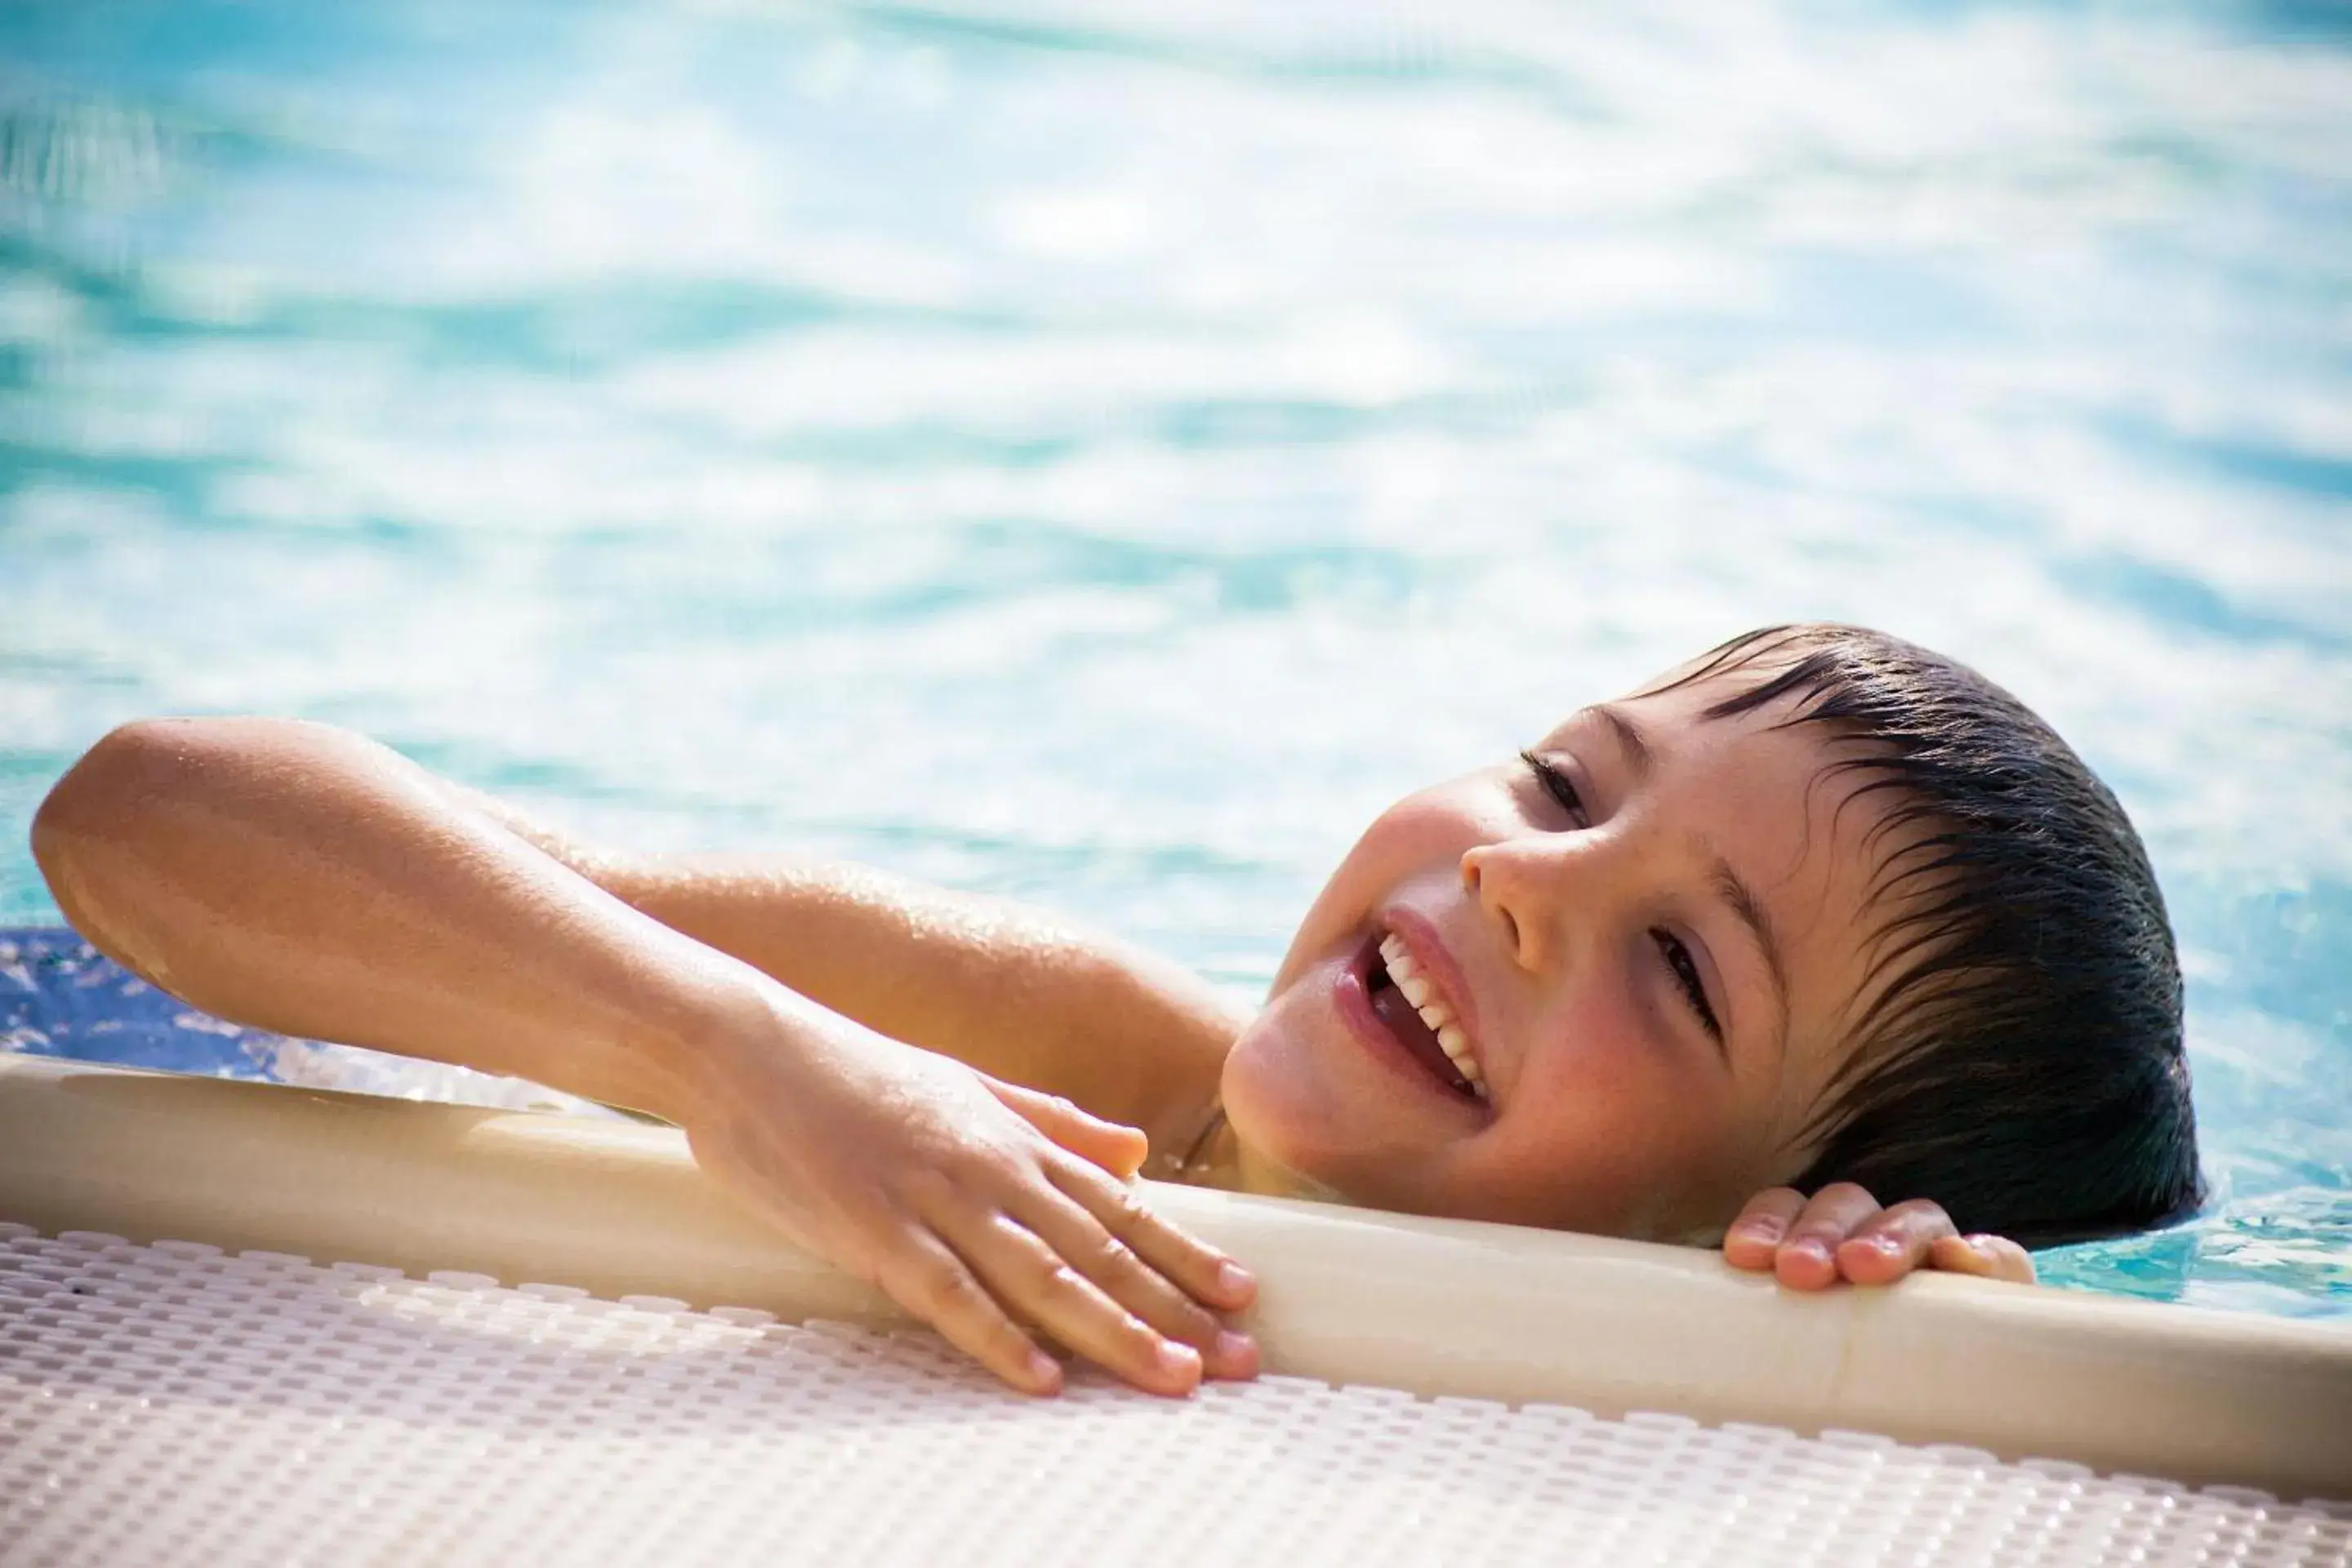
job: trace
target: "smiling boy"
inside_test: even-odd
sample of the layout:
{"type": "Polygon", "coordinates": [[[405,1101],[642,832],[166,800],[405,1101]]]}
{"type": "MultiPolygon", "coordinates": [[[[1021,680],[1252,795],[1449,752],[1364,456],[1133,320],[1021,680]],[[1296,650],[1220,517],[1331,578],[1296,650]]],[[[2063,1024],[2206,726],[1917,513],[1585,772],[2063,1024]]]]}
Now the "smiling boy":
{"type": "Polygon", "coordinates": [[[2172,940],[2147,859],[2115,798],[2032,712],[1964,667],[1874,631],[1801,626],[1739,637],[1629,697],[1578,711],[1522,755],[1407,797],[1368,828],[1300,923],[1263,1010],[1244,1016],[1195,978],[1134,949],[991,901],[786,858],[646,858],[585,849],[350,734],[271,720],[153,721],[110,734],[57,785],[35,823],[35,851],[68,918],[109,955],[194,1004],[237,1021],[513,1073],[677,1121],[707,1170],[791,1237],[882,1287],[1017,1387],[1059,1386],[1042,1333],[1160,1393],[1255,1369],[1255,1347],[1220,1318],[1250,1300],[1246,1271],[1151,1215],[1124,1178],[1136,1173],[1420,1212],[1707,1244],[1796,1288],[1888,1281],[1920,1265],[2030,1279],[2019,1245],[2141,1227],[2195,1202],[2199,1183],[2172,940]]]}

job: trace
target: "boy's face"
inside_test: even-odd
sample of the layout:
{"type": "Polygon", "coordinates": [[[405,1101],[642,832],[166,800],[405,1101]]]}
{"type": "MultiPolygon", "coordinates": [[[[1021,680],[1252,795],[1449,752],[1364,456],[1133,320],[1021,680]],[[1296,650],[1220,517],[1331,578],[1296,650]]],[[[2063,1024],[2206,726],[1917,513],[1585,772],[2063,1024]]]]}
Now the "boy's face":
{"type": "Polygon", "coordinates": [[[1530,750],[1558,772],[1550,780],[1517,759],[1406,797],[1370,826],[1310,910],[1276,976],[1268,1006],[1227,1058],[1222,1092],[1247,1158],[1373,1207],[1677,1240],[1716,1233],[1752,1192],[1793,1179],[1808,1161],[1803,1134],[1838,1066],[1837,1046],[1869,966],[1871,871],[1887,847],[1864,845],[1883,808],[1834,774],[1820,726],[1774,727],[1789,708],[1708,720],[1702,710],[1765,673],[1750,668],[1578,712],[1530,750]],[[1461,1035],[1484,1090],[1470,1091],[1381,952],[1392,935],[1461,1035]]]}

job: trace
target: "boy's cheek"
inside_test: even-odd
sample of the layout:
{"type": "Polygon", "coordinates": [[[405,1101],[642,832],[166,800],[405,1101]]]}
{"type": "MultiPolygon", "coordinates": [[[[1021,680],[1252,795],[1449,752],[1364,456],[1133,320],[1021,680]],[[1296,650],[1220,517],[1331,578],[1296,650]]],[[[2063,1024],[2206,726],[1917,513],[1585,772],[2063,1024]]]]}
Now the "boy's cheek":
{"type": "Polygon", "coordinates": [[[1436,784],[1406,796],[1381,814],[1360,837],[1359,849],[1416,865],[1433,859],[1455,859],[1475,844],[1494,835],[1497,826],[1484,820],[1493,814],[1486,796],[1493,793],[1483,773],[1436,784]]]}
{"type": "Polygon", "coordinates": [[[1590,1005],[1571,1012],[1552,1011],[1529,1020],[1524,1073],[1514,1084],[1504,1135],[1485,1151],[1475,1177],[1496,1218],[1605,1234],[1672,1238],[1728,1220],[1723,1194],[1733,1185],[1738,1109],[1731,1088],[1675,1061],[1641,1035],[1636,1020],[1608,1005],[1590,1005]]]}
{"type": "Polygon", "coordinates": [[[1448,805],[1443,787],[1412,795],[1386,810],[1369,826],[1332,872],[1295,933],[1273,984],[1276,997],[1295,984],[1307,968],[1360,935],[1373,912],[1392,900],[1408,882],[1423,878],[1457,879],[1459,857],[1472,846],[1460,813],[1448,805]]]}
{"type": "Polygon", "coordinates": [[[1491,835],[1480,835],[1475,813],[1468,809],[1457,783],[1417,793],[1391,806],[1367,827],[1331,876],[1313,913],[1333,923],[1352,926],[1393,897],[1409,882],[1429,879],[1457,884],[1461,857],[1491,835]]]}

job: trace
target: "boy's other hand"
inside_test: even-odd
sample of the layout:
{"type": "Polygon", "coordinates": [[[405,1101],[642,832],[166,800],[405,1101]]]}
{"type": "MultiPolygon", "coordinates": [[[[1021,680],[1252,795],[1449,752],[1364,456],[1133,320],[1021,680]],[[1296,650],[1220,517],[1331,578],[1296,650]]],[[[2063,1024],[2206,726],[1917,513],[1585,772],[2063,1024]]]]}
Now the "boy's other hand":
{"type": "Polygon", "coordinates": [[[1889,1285],[1922,1267],[2026,1284],[2035,1282],[2034,1266],[2023,1247],[2005,1237],[1983,1234],[1961,1236],[1939,1204],[1919,1198],[1883,1207],[1864,1188],[1849,1182],[1827,1185],[1810,1199],[1790,1187],[1771,1188],[1751,1198],[1726,1233],[1722,1250],[1727,1262],[1744,1270],[1772,1272],[1782,1287],[1820,1290],[1843,1281],[1862,1285],[1889,1285]]]}
{"type": "Polygon", "coordinates": [[[1250,1377],[1258,1368],[1255,1344],[1219,1317],[1249,1305],[1255,1283],[1234,1262],[1151,1213],[1125,1178],[1143,1159],[1143,1135],[831,1016],[803,1009],[780,1039],[756,1028],[707,1055],[702,1090],[681,1120],[699,1164],[795,1241],[880,1289],[1016,1389],[1043,1395],[1059,1390],[1062,1369],[1038,1344],[1045,1336],[1149,1392],[1182,1396],[1205,1376],[1250,1377]]]}

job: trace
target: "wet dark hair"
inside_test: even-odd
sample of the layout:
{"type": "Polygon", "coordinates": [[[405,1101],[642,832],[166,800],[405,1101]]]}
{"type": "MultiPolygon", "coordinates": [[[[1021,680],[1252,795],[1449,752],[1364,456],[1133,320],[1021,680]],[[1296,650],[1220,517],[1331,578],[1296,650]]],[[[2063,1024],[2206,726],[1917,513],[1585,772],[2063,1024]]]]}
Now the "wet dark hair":
{"type": "Polygon", "coordinates": [[[1807,1136],[1820,1151],[1795,1185],[1809,1194],[1839,1180],[1861,1184],[1884,1204],[1918,1197],[1937,1201],[1964,1232],[1992,1231],[2037,1247],[2139,1230],[2188,1212],[2202,1196],[2182,1029],[2182,983],[2163,900],[2143,845],[2114,795],[2049,727],[2014,697],[1961,664],[1884,633],[1847,626],[1807,625],[1760,628],[1719,646],[1672,685],[1756,669],[1762,677],[1706,710],[1717,719],[1793,702],[1783,727],[1821,726],[1832,737],[1825,777],[1859,777],[1851,804],[1875,796],[1888,804],[1868,837],[1877,865],[1869,904],[1885,914],[1850,1029],[1851,1047],[1807,1136]]]}

